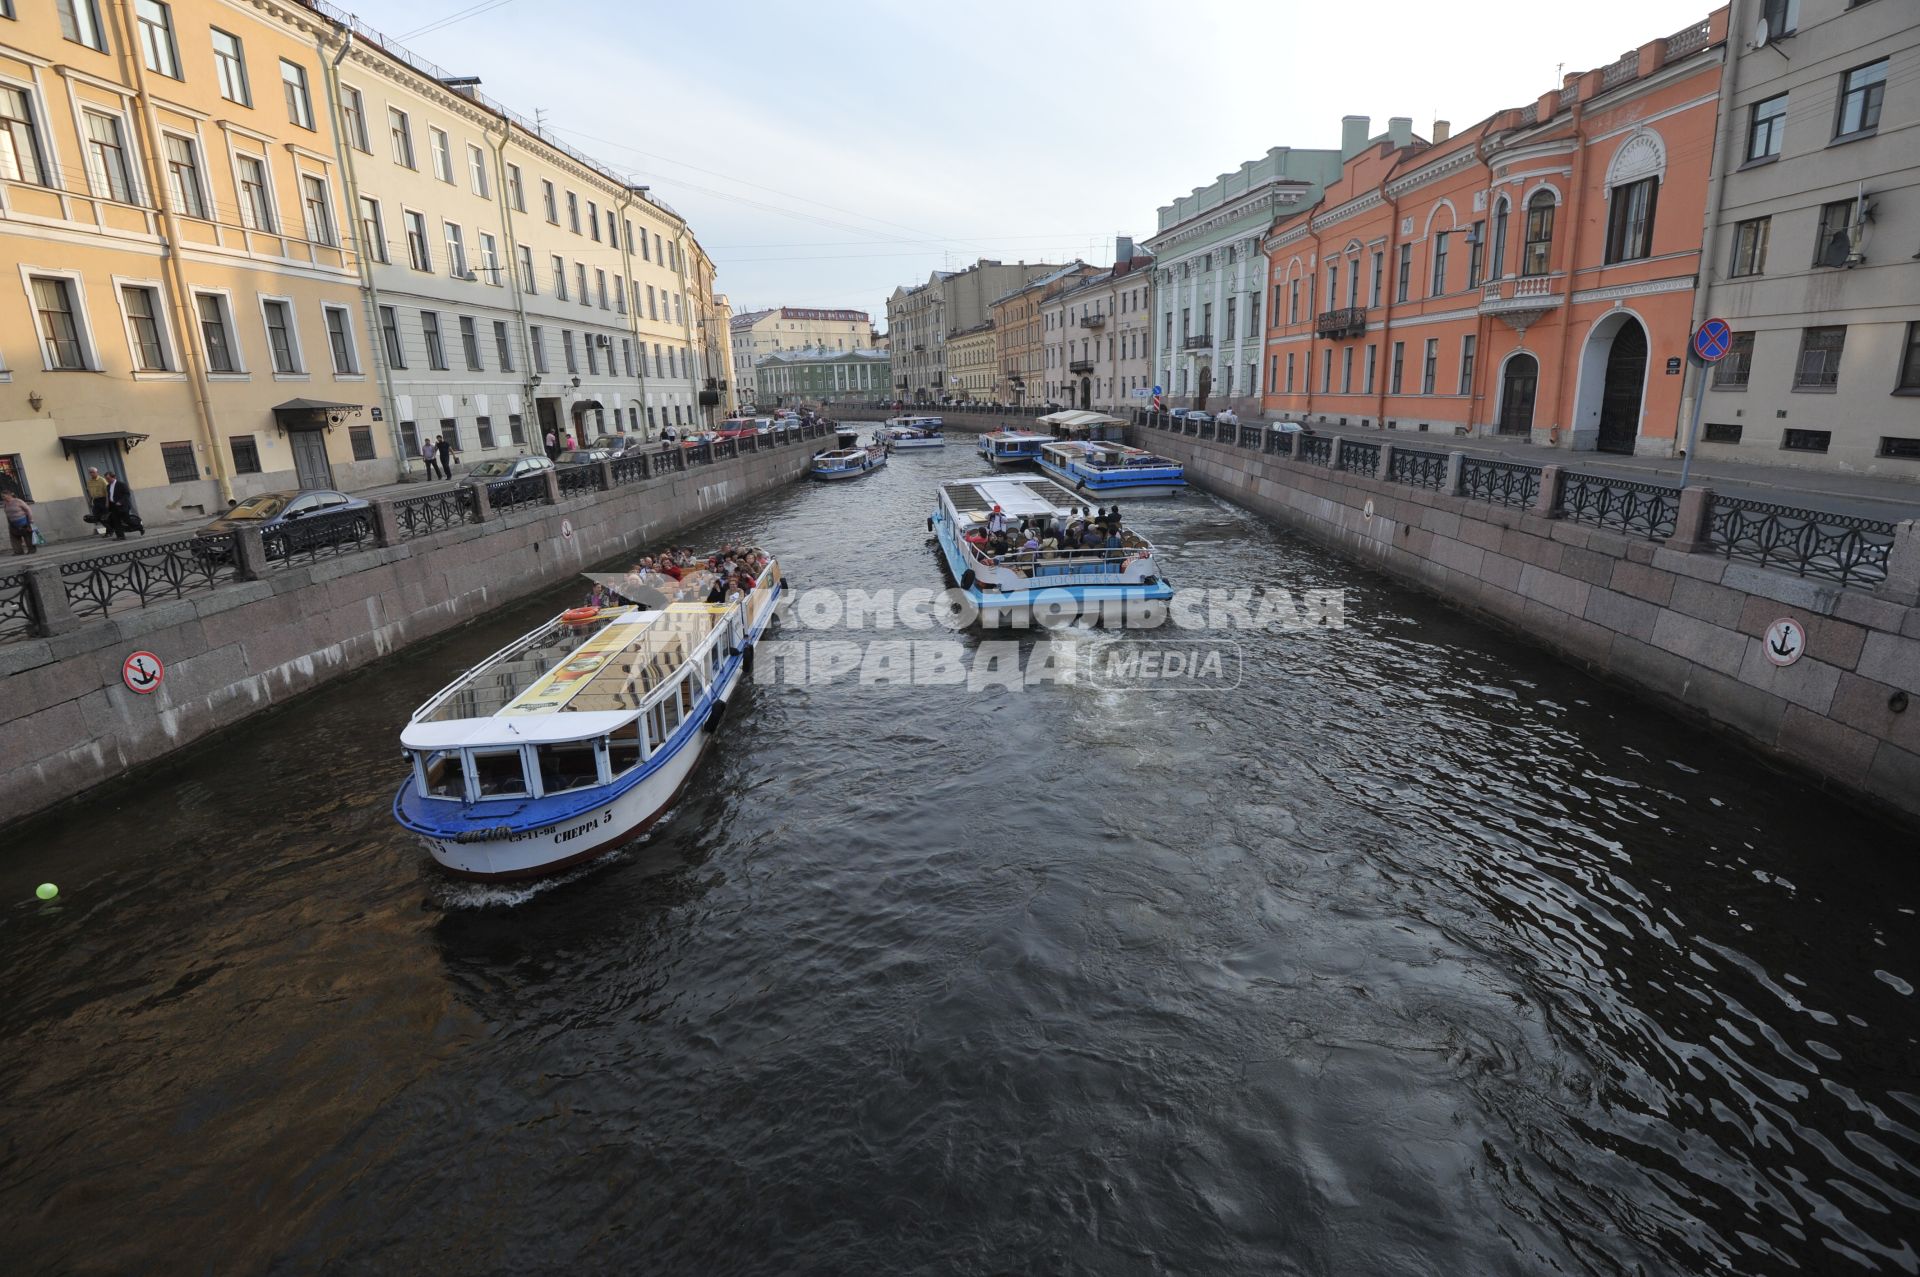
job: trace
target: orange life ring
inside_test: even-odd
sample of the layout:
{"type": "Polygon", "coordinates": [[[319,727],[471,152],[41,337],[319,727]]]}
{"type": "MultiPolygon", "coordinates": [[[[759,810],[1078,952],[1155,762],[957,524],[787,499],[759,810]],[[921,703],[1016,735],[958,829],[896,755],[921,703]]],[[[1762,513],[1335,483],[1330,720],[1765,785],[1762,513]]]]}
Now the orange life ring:
{"type": "Polygon", "coordinates": [[[560,622],[566,625],[576,625],[588,623],[597,619],[599,615],[599,608],[591,606],[584,606],[567,610],[561,614],[560,622]]]}

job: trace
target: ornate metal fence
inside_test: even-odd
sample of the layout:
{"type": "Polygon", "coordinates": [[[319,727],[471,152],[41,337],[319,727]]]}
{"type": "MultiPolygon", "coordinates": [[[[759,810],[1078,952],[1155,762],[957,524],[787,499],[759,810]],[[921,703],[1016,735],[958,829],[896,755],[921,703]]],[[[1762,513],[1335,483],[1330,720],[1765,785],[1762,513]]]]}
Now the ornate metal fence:
{"type": "Polygon", "coordinates": [[[144,607],[156,601],[212,589],[223,581],[237,579],[237,553],[231,535],[194,536],[96,555],[62,564],[59,569],[70,607],[79,616],[104,615],[113,610],[144,607]]]}
{"type": "Polygon", "coordinates": [[[39,628],[37,609],[25,574],[0,576],[0,642],[32,636],[39,628]]]}
{"type": "Polygon", "coordinates": [[[1541,468],[1515,463],[1467,458],[1462,465],[1461,494],[1468,498],[1502,506],[1528,508],[1537,502],[1540,490],[1541,468]]]}
{"type": "Polygon", "coordinates": [[[374,544],[371,510],[351,510],[334,512],[321,512],[290,521],[262,537],[269,565],[284,567],[357,552],[374,544]]]}
{"type": "Polygon", "coordinates": [[[1849,585],[1883,581],[1896,530],[1893,522],[1791,507],[1716,495],[1709,510],[1707,541],[1717,552],[1766,566],[1849,585]]]}
{"type": "Polygon", "coordinates": [[[1448,467],[1448,457],[1444,454],[1397,447],[1392,451],[1389,463],[1389,479],[1395,482],[1438,491],[1443,489],[1448,467]]]}
{"type": "Polygon", "coordinates": [[[401,498],[393,503],[396,517],[403,539],[411,539],[432,534],[448,528],[473,522],[477,509],[472,490],[463,486],[420,496],[401,498]]]}
{"type": "Polygon", "coordinates": [[[1381,445],[1375,443],[1345,439],[1340,439],[1338,452],[1341,468],[1370,475],[1378,473],[1381,445]]]}
{"type": "Polygon", "coordinates": [[[1556,510],[1569,520],[1652,539],[1663,539],[1674,535],[1681,489],[1570,471],[1564,474],[1556,510]]]}
{"type": "Polygon", "coordinates": [[[1332,466],[1334,439],[1327,436],[1312,436],[1303,434],[1296,437],[1296,458],[1308,463],[1325,466],[1332,466]]]}
{"type": "Polygon", "coordinates": [[[616,486],[646,480],[650,473],[647,457],[643,454],[632,454],[613,459],[612,464],[613,479],[616,486]]]}
{"type": "Polygon", "coordinates": [[[599,491],[599,466],[595,463],[559,468],[556,473],[560,492],[563,498],[580,497],[594,494],[599,491]]]}
{"type": "Polygon", "coordinates": [[[494,512],[505,512],[547,503],[547,489],[544,474],[537,473],[491,483],[488,488],[489,503],[494,512]]]}

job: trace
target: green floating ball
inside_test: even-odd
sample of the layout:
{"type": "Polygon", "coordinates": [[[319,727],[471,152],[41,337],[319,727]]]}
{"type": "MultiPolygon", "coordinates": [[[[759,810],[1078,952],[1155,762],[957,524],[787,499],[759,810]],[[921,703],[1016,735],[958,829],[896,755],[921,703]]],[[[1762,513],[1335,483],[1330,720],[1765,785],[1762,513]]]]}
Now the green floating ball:
{"type": "Polygon", "coordinates": [[[58,889],[56,885],[51,883],[43,883],[36,888],[36,896],[42,901],[50,901],[57,897],[58,889]]]}

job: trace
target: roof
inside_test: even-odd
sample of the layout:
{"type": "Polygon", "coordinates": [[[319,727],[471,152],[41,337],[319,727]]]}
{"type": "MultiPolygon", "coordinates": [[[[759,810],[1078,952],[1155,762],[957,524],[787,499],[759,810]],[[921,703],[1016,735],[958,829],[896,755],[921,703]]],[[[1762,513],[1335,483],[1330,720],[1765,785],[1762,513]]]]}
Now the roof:
{"type": "Polygon", "coordinates": [[[1106,414],[1088,410],[1068,410],[1047,415],[1036,419],[1043,424],[1065,426],[1071,428],[1088,427],[1098,425],[1113,425],[1126,424],[1123,420],[1106,414]]]}
{"type": "Polygon", "coordinates": [[[1087,268],[1087,263],[1077,259],[1073,262],[1062,266],[1047,274],[1035,278],[991,300],[988,305],[996,304],[1036,288],[1047,286],[1087,268]]]}

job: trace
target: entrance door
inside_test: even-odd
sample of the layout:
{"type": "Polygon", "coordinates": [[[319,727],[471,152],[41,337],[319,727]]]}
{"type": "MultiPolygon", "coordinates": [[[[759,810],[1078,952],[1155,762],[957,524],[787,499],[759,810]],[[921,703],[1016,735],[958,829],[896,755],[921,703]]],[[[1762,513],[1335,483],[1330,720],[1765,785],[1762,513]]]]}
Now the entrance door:
{"type": "Polygon", "coordinates": [[[1507,362],[1503,377],[1498,432],[1503,435],[1530,436],[1534,412],[1538,373],[1538,362],[1532,355],[1518,354],[1507,362]]]}
{"type": "Polygon", "coordinates": [[[539,398],[535,400],[539,427],[539,439],[540,445],[544,451],[546,437],[550,432],[558,440],[562,434],[557,406],[558,401],[551,398],[539,398]]]}
{"type": "Polygon", "coordinates": [[[1632,454],[1638,430],[1648,349],[1645,331],[1637,322],[1628,319],[1614,336],[1607,360],[1596,448],[1601,451],[1632,454]]]}
{"type": "Polygon", "coordinates": [[[1195,407],[1201,411],[1205,411],[1212,387],[1212,375],[1210,365],[1202,365],[1198,371],[1197,388],[1197,394],[1195,407]]]}
{"type": "Polygon", "coordinates": [[[97,468],[102,474],[117,473],[124,480],[127,476],[123,457],[119,443],[94,443],[73,444],[73,457],[81,483],[81,490],[85,491],[90,468],[97,468]]]}
{"type": "Polygon", "coordinates": [[[332,489],[334,485],[325,445],[325,432],[318,430],[295,430],[288,433],[293,456],[298,486],[303,489],[332,489]]]}
{"type": "Polygon", "coordinates": [[[1091,382],[1089,378],[1083,377],[1080,382],[1080,408],[1085,409],[1091,408],[1091,382]]]}

